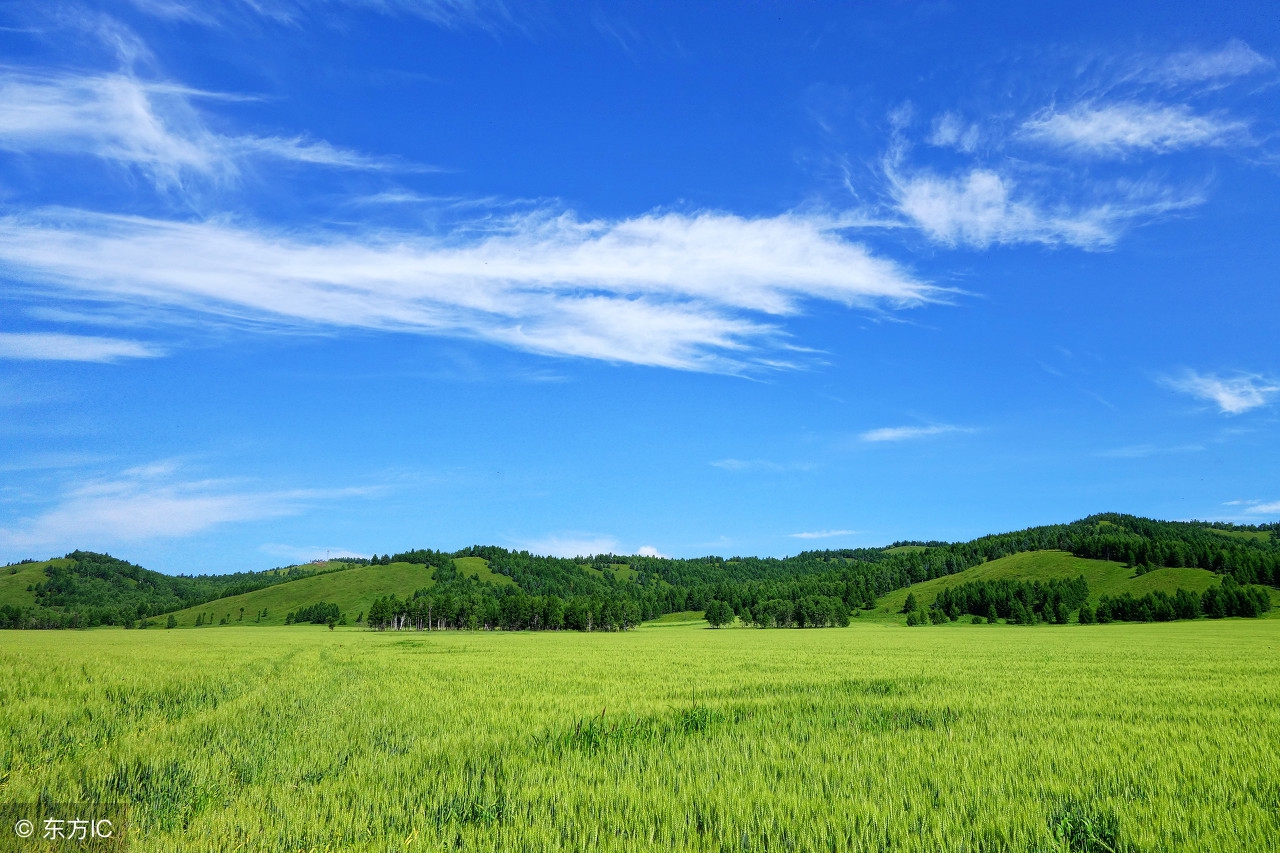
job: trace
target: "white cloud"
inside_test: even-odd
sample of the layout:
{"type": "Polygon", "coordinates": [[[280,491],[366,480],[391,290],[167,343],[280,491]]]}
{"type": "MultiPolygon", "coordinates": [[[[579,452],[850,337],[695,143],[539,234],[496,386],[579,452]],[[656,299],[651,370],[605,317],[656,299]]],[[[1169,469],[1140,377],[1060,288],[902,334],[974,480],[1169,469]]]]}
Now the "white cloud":
{"type": "Polygon", "coordinates": [[[162,82],[147,82],[125,72],[98,74],[40,73],[0,67],[0,149],[27,154],[85,155],[137,168],[160,187],[178,186],[191,176],[222,180],[238,174],[240,164],[250,157],[267,157],[312,165],[357,169],[385,169],[393,164],[317,141],[295,138],[224,135],[211,131],[193,102],[197,98],[227,98],[162,82]]]}
{"type": "Polygon", "coordinates": [[[858,532],[855,530],[823,530],[788,534],[791,538],[806,539],[820,539],[854,535],[858,532]]]}
{"type": "Polygon", "coordinates": [[[943,424],[927,426],[906,426],[879,428],[860,433],[859,438],[865,442],[894,442],[905,441],[953,433],[964,433],[973,432],[971,428],[943,424]]]}
{"type": "Polygon", "coordinates": [[[1098,156],[1121,156],[1132,151],[1163,153],[1191,147],[1246,144],[1250,141],[1247,122],[1197,115],[1188,106],[1127,102],[1101,105],[1089,103],[1079,104],[1064,113],[1049,108],[1023,123],[1019,133],[1023,137],[1080,153],[1098,156]]]}
{"type": "Polygon", "coordinates": [[[1262,376],[1249,374],[1232,377],[1224,377],[1187,370],[1180,376],[1162,380],[1164,384],[1174,389],[1215,403],[1223,414],[1235,415],[1266,405],[1270,397],[1280,390],[1280,384],[1262,376]]]}
{"type": "Polygon", "coordinates": [[[647,545],[639,548],[636,553],[639,556],[658,558],[669,558],[669,556],[659,551],[656,547],[647,545]]]}
{"type": "Polygon", "coordinates": [[[1270,515],[1275,514],[1280,515],[1280,501],[1275,502],[1254,504],[1248,507],[1245,511],[1252,514],[1261,514],[1270,515]]]}
{"type": "Polygon", "coordinates": [[[176,308],[281,327],[346,327],[472,337],[531,352],[703,371],[736,371],[748,365],[785,366],[798,349],[786,347],[776,318],[800,314],[811,299],[870,309],[910,307],[940,298],[940,292],[842,236],[833,220],[796,214],[751,220],[726,213],[656,213],[618,221],[582,221],[571,215],[524,214],[511,217],[502,229],[453,239],[390,232],[341,237],[321,232],[278,234],[222,222],[183,222],[47,210],[36,215],[0,217],[0,257],[11,273],[70,295],[139,306],[176,308]]]}
{"type": "Polygon", "coordinates": [[[1161,446],[1150,444],[1140,444],[1116,448],[1100,452],[1096,455],[1106,458],[1145,458],[1160,455],[1200,452],[1205,449],[1203,445],[1193,444],[1170,446],[1161,446]]]}
{"type": "Polygon", "coordinates": [[[552,535],[543,538],[522,543],[521,547],[533,554],[565,558],[588,557],[599,554],[608,554],[617,553],[619,546],[617,540],[613,537],[588,533],[584,534],[552,535]]]}
{"type": "Polygon", "coordinates": [[[710,462],[711,466],[730,471],[739,471],[756,469],[761,470],[780,471],[785,470],[785,466],[766,460],[759,459],[745,460],[733,458],[727,458],[710,462]]]}
{"type": "Polygon", "coordinates": [[[982,140],[983,130],[978,124],[965,122],[960,116],[952,112],[945,112],[934,119],[928,142],[936,147],[950,147],[966,153],[974,153],[982,140]]]}
{"type": "Polygon", "coordinates": [[[1199,197],[1176,197],[1166,191],[1133,185],[1104,202],[1090,205],[1065,202],[1045,203],[1034,190],[1019,195],[1013,179],[990,169],[976,168],[955,177],[944,177],[925,171],[905,175],[892,166],[886,168],[897,209],[932,239],[949,246],[966,245],[984,249],[994,244],[1038,243],[1048,245],[1069,245],[1087,249],[1104,249],[1116,243],[1128,223],[1200,204],[1199,197]]]}
{"type": "Polygon", "coordinates": [[[175,477],[181,471],[175,463],[159,463],[125,471],[113,478],[91,481],[64,491],[55,507],[40,515],[21,520],[12,527],[0,528],[0,546],[19,549],[43,546],[71,549],[109,543],[187,536],[221,524],[269,519],[301,513],[313,503],[368,491],[357,489],[264,491],[240,491],[229,481],[209,480],[184,481],[175,477]]]}
{"type": "Polygon", "coordinates": [[[1233,39],[1217,51],[1185,51],[1174,54],[1157,64],[1148,76],[1155,80],[1168,83],[1192,83],[1217,81],[1224,78],[1243,77],[1276,67],[1275,63],[1259,54],[1242,41],[1233,39]]]}
{"type": "Polygon", "coordinates": [[[126,358],[144,358],[161,356],[165,352],[148,344],[130,340],[55,333],[0,333],[0,359],[111,362],[126,358]]]}
{"type": "Polygon", "coordinates": [[[391,15],[414,16],[445,28],[468,26],[490,29],[503,22],[510,22],[511,16],[504,2],[477,0],[225,0],[217,4],[192,2],[181,0],[129,0],[135,7],[144,12],[163,19],[188,21],[209,26],[223,25],[242,18],[261,17],[279,24],[298,25],[318,13],[326,13],[336,6],[344,6],[391,15]]]}

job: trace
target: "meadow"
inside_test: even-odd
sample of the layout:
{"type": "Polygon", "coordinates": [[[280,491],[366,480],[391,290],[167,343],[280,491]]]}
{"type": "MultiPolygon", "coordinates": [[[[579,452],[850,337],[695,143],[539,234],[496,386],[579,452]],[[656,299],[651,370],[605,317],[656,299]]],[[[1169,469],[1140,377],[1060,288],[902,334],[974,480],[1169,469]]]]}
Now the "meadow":
{"type": "Polygon", "coordinates": [[[935,632],[866,620],[847,629],[791,630],[711,629],[684,613],[664,624],[610,634],[494,632],[375,633],[356,629],[229,627],[197,631],[6,632],[0,645],[0,801],[125,801],[132,804],[133,851],[547,851],[734,850],[1057,851],[1061,850],[1208,851],[1274,850],[1280,837],[1280,620],[1229,620],[1137,625],[1015,627],[976,625],[935,632]]]}

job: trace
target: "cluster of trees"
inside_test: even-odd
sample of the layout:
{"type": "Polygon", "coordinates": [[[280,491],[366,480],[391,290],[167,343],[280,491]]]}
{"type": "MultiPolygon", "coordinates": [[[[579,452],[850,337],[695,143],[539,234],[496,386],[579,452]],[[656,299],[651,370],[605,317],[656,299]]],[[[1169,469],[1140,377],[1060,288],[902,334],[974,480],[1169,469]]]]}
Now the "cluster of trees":
{"type": "Polygon", "coordinates": [[[553,630],[604,631],[626,630],[639,624],[644,617],[636,600],[625,596],[599,597],[580,595],[565,599],[553,594],[529,595],[519,587],[484,584],[469,578],[457,578],[449,582],[415,592],[412,598],[400,599],[394,595],[378,599],[369,610],[367,624],[373,630],[553,630]]]}
{"type": "MultiPolygon", "coordinates": [[[[1086,603],[1090,593],[1084,576],[1078,578],[1028,582],[1012,579],[972,581],[942,590],[930,608],[952,622],[964,615],[978,616],[993,622],[999,617],[1015,624],[1033,624],[1040,622],[1067,623],[1071,615],[1086,603]]],[[[904,611],[909,615],[920,610],[912,594],[904,611]]],[[[928,622],[941,621],[928,613],[928,622]]],[[[917,624],[922,621],[917,614],[917,624]]]]}
{"type": "Polygon", "coordinates": [[[322,601],[287,613],[285,621],[286,625],[307,623],[316,624],[337,624],[342,619],[342,615],[337,604],[322,601]]]}
{"type": "Polygon", "coordinates": [[[1184,589],[1178,589],[1172,596],[1159,590],[1137,598],[1127,593],[1115,598],[1103,596],[1094,612],[1080,611],[1081,622],[1106,622],[1119,621],[1144,622],[1194,619],[1203,615],[1210,618],[1241,617],[1257,617],[1272,610],[1269,591],[1259,586],[1237,584],[1233,577],[1227,576],[1221,585],[1215,585],[1199,595],[1184,589]]]}
{"type": "Polygon", "coordinates": [[[766,628],[847,627],[850,622],[850,609],[841,598],[827,595],[808,595],[794,600],[783,598],[758,601],[747,611],[745,621],[757,627],[766,628]]]}

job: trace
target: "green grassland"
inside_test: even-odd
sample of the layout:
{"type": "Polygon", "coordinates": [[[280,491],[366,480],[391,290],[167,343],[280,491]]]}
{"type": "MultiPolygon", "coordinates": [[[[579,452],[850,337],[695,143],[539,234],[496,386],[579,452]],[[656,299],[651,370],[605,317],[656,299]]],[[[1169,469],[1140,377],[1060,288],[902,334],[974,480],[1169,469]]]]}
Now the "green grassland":
{"type": "Polygon", "coordinates": [[[508,576],[496,573],[491,570],[487,561],[480,557],[462,557],[453,559],[454,565],[458,572],[467,577],[476,577],[479,581],[503,585],[514,585],[514,581],[508,576]]]}
{"type": "Polygon", "coordinates": [[[703,611],[681,611],[662,615],[643,624],[649,627],[671,627],[697,625],[707,626],[703,611]]]}
{"type": "Polygon", "coordinates": [[[315,627],[181,631],[11,632],[0,646],[0,798],[9,801],[124,801],[130,803],[134,853],[201,851],[721,851],[1198,851],[1272,851],[1280,834],[1280,653],[1280,621],[1233,620],[1062,627],[963,626],[949,631],[913,630],[863,619],[847,629],[763,631],[651,626],[624,633],[444,632],[401,634],[315,627]]]}
{"type": "Polygon", "coordinates": [[[1207,528],[1214,533],[1220,535],[1231,538],[1248,540],[1266,543],[1273,541],[1274,535],[1271,531],[1265,530],[1252,531],[1244,530],[1226,530],[1214,528],[1207,528]]]}
{"type": "MultiPolygon", "coordinates": [[[[351,623],[378,598],[394,594],[402,598],[409,597],[416,591],[435,585],[434,571],[431,567],[412,563],[392,563],[388,565],[356,566],[287,582],[251,592],[219,599],[174,613],[179,628],[193,627],[199,613],[212,614],[213,628],[224,628],[219,621],[228,614],[232,623],[239,622],[240,609],[244,607],[244,623],[255,625],[284,625],[288,612],[323,601],[336,604],[351,623]],[[255,616],[264,609],[268,615],[259,621],[255,616]]],[[[469,577],[477,576],[481,582],[512,584],[511,578],[491,572],[486,561],[478,557],[454,558],[456,570],[469,577]]],[[[163,622],[168,616],[155,620],[163,622]]]]}
{"type": "Polygon", "coordinates": [[[928,550],[926,546],[918,545],[903,545],[895,547],[885,548],[883,552],[890,554],[915,553],[922,552],[928,550]]]}
{"type": "Polygon", "coordinates": [[[41,583],[46,580],[45,570],[48,566],[68,563],[65,559],[54,560],[10,566],[0,570],[0,606],[31,607],[36,601],[34,592],[26,590],[28,586],[41,583]]]}
{"type": "MultiPolygon", "coordinates": [[[[362,611],[367,613],[370,606],[377,598],[394,593],[401,597],[410,596],[417,590],[434,584],[432,568],[417,564],[393,563],[389,565],[358,566],[339,572],[331,572],[287,582],[251,592],[219,599],[174,613],[179,628],[193,627],[199,614],[212,614],[213,628],[221,628],[218,624],[228,614],[233,622],[239,619],[240,609],[244,607],[244,621],[249,624],[284,625],[288,612],[323,601],[335,603],[352,623],[362,611]],[[265,608],[268,615],[258,623],[255,616],[265,608]]],[[[162,622],[168,617],[157,617],[162,622]]]]}
{"type": "Polygon", "coordinates": [[[1061,551],[1035,551],[1020,553],[997,559],[958,573],[915,584],[892,592],[879,599],[875,614],[896,614],[900,612],[909,593],[925,605],[930,604],[941,590],[971,581],[1010,579],[1046,581],[1084,576],[1089,586],[1090,599],[1094,604],[1103,595],[1114,597],[1126,592],[1139,596],[1158,590],[1172,594],[1180,587],[1199,593],[1221,581],[1213,572],[1191,568],[1160,568],[1139,576],[1134,569],[1120,563],[1080,558],[1061,551]]]}

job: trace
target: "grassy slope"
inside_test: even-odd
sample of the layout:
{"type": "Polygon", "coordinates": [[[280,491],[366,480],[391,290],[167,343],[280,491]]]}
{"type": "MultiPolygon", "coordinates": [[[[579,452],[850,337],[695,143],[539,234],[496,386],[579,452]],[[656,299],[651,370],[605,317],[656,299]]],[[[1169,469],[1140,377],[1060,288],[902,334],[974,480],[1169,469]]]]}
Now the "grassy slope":
{"type": "Polygon", "coordinates": [[[1062,551],[1037,551],[1017,554],[995,560],[954,575],[923,582],[888,594],[879,600],[876,613],[896,614],[900,612],[908,594],[914,593],[918,601],[928,605],[942,589],[970,581],[1012,578],[1043,581],[1084,575],[1089,586],[1091,600],[1095,602],[1103,595],[1115,596],[1127,591],[1137,596],[1157,590],[1173,593],[1179,586],[1199,593],[1218,582],[1216,575],[1206,570],[1190,568],[1163,568],[1138,576],[1133,568],[1127,568],[1121,563],[1080,558],[1062,551]]]}
{"type": "MultiPolygon", "coordinates": [[[[236,621],[241,607],[245,608],[245,624],[254,624],[255,614],[265,608],[269,615],[260,622],[266,625],[282,625],[289,611],[322,601],[336,603],[350,621],[354,621],[360,611],[366,611],[376,598],[394,593],[403,597],[434,583],[432,568],[417,564],[394,563],[387,565],[357,567],[339,572],[331,572],[280,584],[252,592],[217,600],[174,613],[180,627],[192,627],[199,613],[212,613],[215,625],[227,613],[236,621]]],[[[158,621],[164,621],[168,617],[158,617],[158,621]]]]}
{"type": "Polygon", "coordinates": [[[884,553],[891,554],[910,553],[921,552],[927,550],[927,546],[915,545],[904,545],[901,546],[884,549],[884,553]]]}
{"type": "Polygon", "coordinates": [[[514,585],[515,581],[504,575],[493,572],[484,558],[478,557],[466,557],[462,558],[454,558],[454,565],[458,572],[467,577],[476,576],[479,581],[503,585],[514,585]]]}
{"type": "Polygon", "coordinates": [[[1210,528],[1211,532],[1230,538],[1251,540],[1266,543],[1271,541],[1272,537],[1271,531],[1264,530],[1260,531],[1225,530],[1210,528]]]}
{"type": "MultiPolygon", "coordinates": [[[[244,624],[283,625],[288,611],[323,601],[336,604],[352,623],[362,610],[366,613],[376,599],[393,593],[403,598],[434,584],[433,570],[421,564],[393,563],[389,565],[365,566],[329,572],[214,601],[174,613],[180,627],[192,627],[199,612],[212,613],[215,628],[220,618],[229,613],[235,623],[241,607],[245,608],[244,624]],[[254,622],[255,614],[267,608],[268,616],[259,623],[254,622]]],[[[492,572],[482,557],[455,558],[456,569],[467,576],[477,575],[480,581],[498,584],[514,584],[510,578],[492,572]]],[[[167,615],[157,619],[163,623],[167,615]]]]}
{"type": "Polygon", "coordinates": [[[63,559],[12,566],[0,570],[0,605],[8,605],[20,607],[29,607],[35,605],[35,593],[27,591],[27,586],[37,584],[46,581],[45,568],[52,564],[62,564],[69,561],[63,559]]]}

